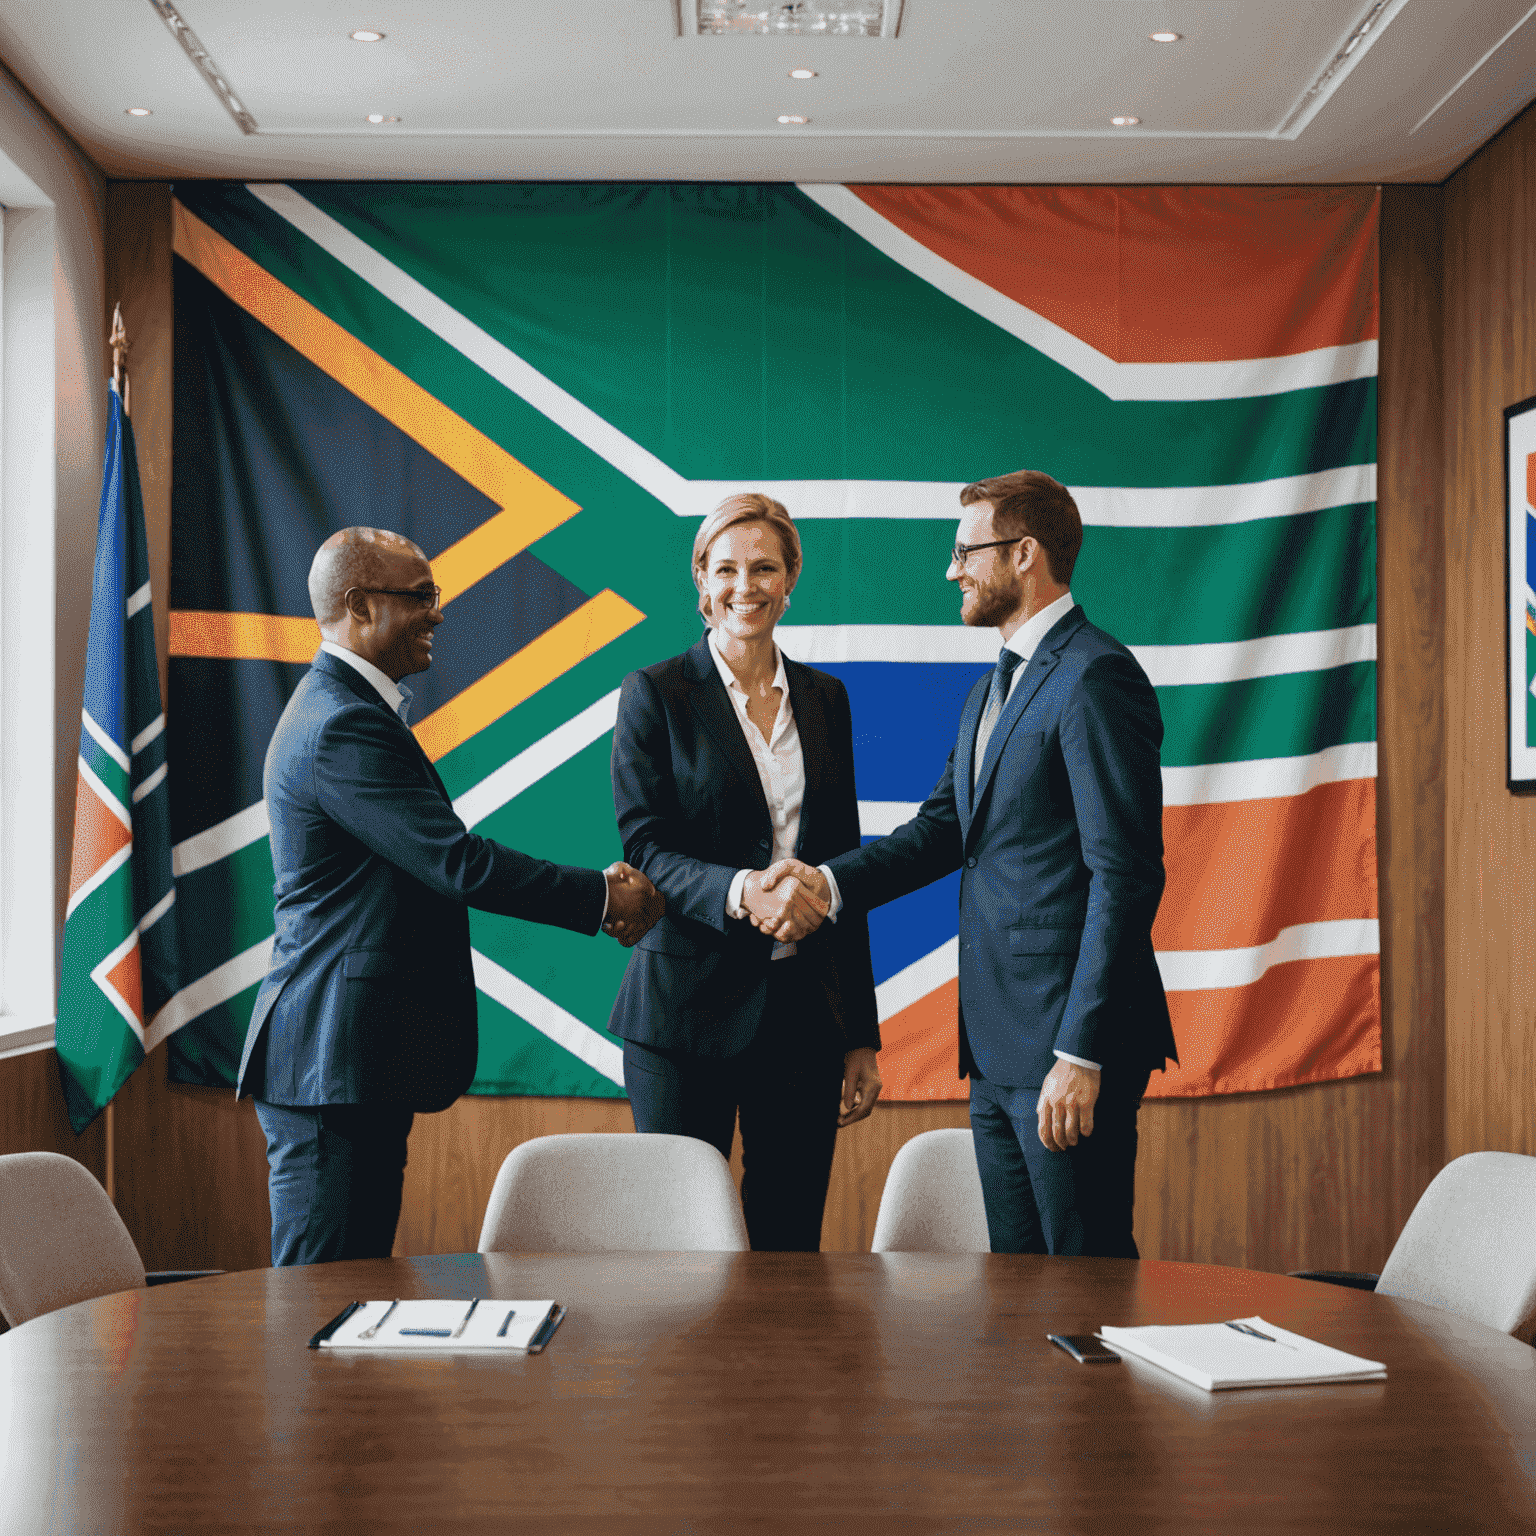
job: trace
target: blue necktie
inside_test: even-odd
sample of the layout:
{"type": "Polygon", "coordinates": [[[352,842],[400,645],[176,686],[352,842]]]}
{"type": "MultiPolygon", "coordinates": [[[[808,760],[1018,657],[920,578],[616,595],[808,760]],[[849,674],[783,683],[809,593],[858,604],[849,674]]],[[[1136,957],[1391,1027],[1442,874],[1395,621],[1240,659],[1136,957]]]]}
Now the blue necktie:
{"type": "Polygon", "coordinates": [[[401,701],[396,710],[402,722],[408,724],[408,715],[410,706],[413,699],[413,691],[398,683],[397,688],[401,696],[401,701]]]}
{"type": "Polygon", "coordinates": [[[988,743],[1008,696],[1012,674],[1024,659],[1018,653],[1005,646],[1000,652],[989,686],[987,700],[977,734],[973,757],[973,787],[978,778],[988,743]]]}

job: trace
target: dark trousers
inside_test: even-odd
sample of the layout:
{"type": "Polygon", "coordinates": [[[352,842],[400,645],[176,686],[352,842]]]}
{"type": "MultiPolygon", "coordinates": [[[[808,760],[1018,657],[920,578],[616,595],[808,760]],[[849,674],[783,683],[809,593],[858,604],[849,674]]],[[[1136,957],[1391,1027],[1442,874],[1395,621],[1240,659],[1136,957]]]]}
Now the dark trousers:
{"type": "Polygon", "coordinates": [[[682,1134],[710,1143],[728,1158],[739,1110],[743,1149],[743,1209],[753,1250],[817,1252],[836,1136],[843,1068],[842,1044],[822,996],[805,996],[799,956],[771,963],[767,1004],[758,1032],[746,1049],[731,1058],[712,1058],[625,1042],[625,1082],[637,1132],[682,1134]]]}
{"type": "Polygon", "coordinates": [[[1139,1258],[1132,1230],[1138,1110],[1150,1073],[1138,1070],[1118,1079],[1106,1071],[1095,1110],[1093,1133],[1065,1152],[1049,1150],[1039,1140],[1037,1113],[1039,1087],[1003,1087],[972,1076],[970,1114],[992,1252],[1139,1258]]]}
{"type": "Polygon", "coordinates": [[[390,1256],[399,1215],[412,1111],[392,1106],[360,1105],[284,1106],[256,1100],[256,1112],[267,1141],[273,1267],[390,1256]]]}

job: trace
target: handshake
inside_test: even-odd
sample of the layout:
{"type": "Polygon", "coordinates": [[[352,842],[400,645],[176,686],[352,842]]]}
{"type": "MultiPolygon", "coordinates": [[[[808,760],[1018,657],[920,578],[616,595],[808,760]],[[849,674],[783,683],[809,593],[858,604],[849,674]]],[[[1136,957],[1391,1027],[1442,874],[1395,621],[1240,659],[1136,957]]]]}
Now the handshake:
{"type": "Polygon", "coordinates": [[[607,887],[607,904],[602,929],[626,948],[633,947],[655,924],[664,913],[664,899],[646,875],[623,862],[616,862],[604,870],[607,887]]]}
{"type": "Polygon", "coordinates": [[[830,912],[831,891],[826,878],[819,870],[790,857],[771,865],[768,869],[749,873],[740,899],[754,927],[779,942],[795,942],[816,931],[830,912]]]}

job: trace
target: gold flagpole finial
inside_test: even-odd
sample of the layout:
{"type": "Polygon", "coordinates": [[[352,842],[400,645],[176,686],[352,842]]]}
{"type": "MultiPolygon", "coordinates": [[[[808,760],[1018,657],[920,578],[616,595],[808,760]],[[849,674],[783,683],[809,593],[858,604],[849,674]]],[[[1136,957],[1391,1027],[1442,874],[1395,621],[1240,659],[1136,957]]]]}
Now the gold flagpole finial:
{"type": "Polygon", "coordinates": [[[130,343],[121,316],[121,301],[115,304],[109,343],[113,354],[113,380],[121,395],[125,414],[129,410],[128,397],[130,385],[127,375],[126,359],[130,343]]]}

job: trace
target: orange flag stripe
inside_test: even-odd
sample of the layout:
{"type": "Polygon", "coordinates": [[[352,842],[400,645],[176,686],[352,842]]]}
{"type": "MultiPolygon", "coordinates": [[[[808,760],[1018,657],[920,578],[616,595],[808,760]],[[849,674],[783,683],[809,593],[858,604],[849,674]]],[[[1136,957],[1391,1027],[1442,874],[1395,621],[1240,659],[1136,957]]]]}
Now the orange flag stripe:
{"type": "Polygon", "coordinates": [[[111,858],[132,843],[132,831],[102,801],[98,793],[82,775],[78,780],[69,898],[73,897],[111,858]]]}
{"type": "Polygon", "coordinates": [[[1173,1097],[1250,1092],[1350,1077],[1381,1070],[1379,956],[1365,955],[1296,961],[1275,966],[1246,987],[1169,994],[1169,1005],[1182,1064],[1152,1078],[1147,1097],[1173,1097]]]}
{"type": "Polygon", "coordinates": [[[882,1045],[878,1061],[883,1082],[882,1098],[892,1102],[939,1101],[969,1098],[968,1083],[958,1077],[958,979],[954,977],[880,1024],[882,1045]]]}
{"type": "Polygon", "coordinates": [[[638,623],[646,616],[610,589],[604,590],[424,719],[413,729],[425,753],[435,762],[638,623]]]}
{"type": "Polygon", "coordinates": [[[140,946],[136,940],[119,961],[103,978],[104,983],[112,988],[123,1000],[142,1027],[144,1022],[142,975],[142,958],[140,946]]]}
{"type": "Polygon", "coordinates": [[[1377,264],[1379,196],[1374,188],[940,187],[865,185],[849,189],[878,213],[948,262],[1121,362],[1229,361],[1286,355],[1373,339],[1379,330],[1377,264]]]}
{"type": "Polygon", "coordinates": [[[1302,923],[1376,917],[1375,779],[1356,779],[1321,785],[1300,796],[1228,803],[1166,807],[1163,818],[1167,883],[1153,932],[1154,947],[1160,951],[1244,948],[1270,942],[1281,929],[1302,923]]]}
{"type": "Polygon", "coordinates": [[[172,610],[169,615],[169,656],[227,660],[250,659],[306,664],[312,660],[322,640],[315,620],[259,614],[172,610]]]}
{"type": "Polygon", "coordinates": [[[447,602],[579,511],[578,506],[415,382],[282,283],[179,203],[173,202],[174,251],[236,303],[335,380],[500,506],[501,511],[433,560],[434,574],[447,602]]]}

